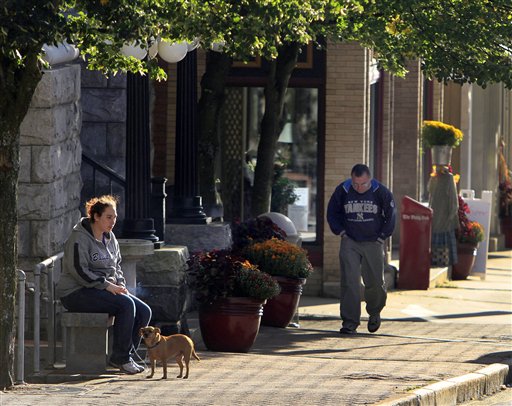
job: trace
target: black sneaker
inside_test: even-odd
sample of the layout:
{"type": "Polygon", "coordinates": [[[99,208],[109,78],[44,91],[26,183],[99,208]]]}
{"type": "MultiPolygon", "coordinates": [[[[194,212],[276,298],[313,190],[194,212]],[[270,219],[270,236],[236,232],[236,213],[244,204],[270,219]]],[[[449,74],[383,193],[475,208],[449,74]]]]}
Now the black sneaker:
{"type": "Polygon", "coordinates": [[[342,327],[340,330],[340,334],[353,335],[357,333],[358,332],[354,329],[351,329],[347,327],[342,327]]]}
{"type": "Polygon", "coordinates": [[[381,319],[380,314],[375,314],[377,315],[370,315],[367,327],[369,332],[372,333],[376,332],[380,327],[381,323],[381,319]]]}

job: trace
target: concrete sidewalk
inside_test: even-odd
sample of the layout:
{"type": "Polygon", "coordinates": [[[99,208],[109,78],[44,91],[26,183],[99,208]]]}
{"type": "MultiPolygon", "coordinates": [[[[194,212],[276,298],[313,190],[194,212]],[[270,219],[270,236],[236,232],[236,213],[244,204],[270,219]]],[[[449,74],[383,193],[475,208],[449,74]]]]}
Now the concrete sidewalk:
{"type": "MultiPolygon", "coordinates": [[[[376,334],[367,333],[365,320],[354,337],[339,335],[338,302],[333,299],[302,297],[300,309],[300,327],[282,329],[262,326],[254,346],[248,354],[210,352],[203,347],[198,330],[194,335],[201,362],[192,361],[189,380],[176,379],[178,368],[171,362],[170,378],[166,381],[159,380],[163,370],[158,367],[153,380],[146,379],[145,374],[130,376],[115,373],[85,382],[80,376],[63,376],[56,372],[47,373],[39,380],[46,383],[31,384],[0,394],[0,405],[135,405],[163,404],[168,405],[348,405],[451,405],[497,391],[506,380],[512,360],[512,251],[490,253],[486,280],[471,278],[465,281],[449,282],[446,286],[426,291],[390,291],[387,308],[383,311],[383,325],[376,334]]],[[[197,326],[197,319],[191,314],[190,325],[197,326]]]]}

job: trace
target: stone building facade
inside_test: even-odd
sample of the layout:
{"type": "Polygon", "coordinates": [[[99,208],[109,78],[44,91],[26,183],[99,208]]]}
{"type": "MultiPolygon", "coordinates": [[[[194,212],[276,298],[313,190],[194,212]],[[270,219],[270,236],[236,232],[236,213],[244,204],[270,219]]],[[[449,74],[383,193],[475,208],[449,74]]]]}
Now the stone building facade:
{"type": "Polygon", "coordinates": [[[18,213],[18,248],[20,269],[31,270],[36,263],[62,250],[63,245],[79,215],[80,194],[82,187],[80,172],[82,146],[80,140],[81,123],[80,86],[80,65],[72,64],[57,67],[45,72],[41,81],[38,85],[29,110],[20,128],[20,158],[21,162],[19,178],[18,213]]]}

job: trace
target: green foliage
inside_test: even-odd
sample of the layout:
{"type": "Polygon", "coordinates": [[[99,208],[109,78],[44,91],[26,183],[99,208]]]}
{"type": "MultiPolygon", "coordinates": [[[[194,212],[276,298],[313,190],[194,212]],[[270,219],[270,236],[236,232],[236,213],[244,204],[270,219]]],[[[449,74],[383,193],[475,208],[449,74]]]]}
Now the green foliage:
{"type": "Polygon", "coordinates": [[[287,166],[286,162],[276,161],[274,164],[274,176],[272,185],[271,200],[271,211],[286,214],[287,210],[289,204],[293,204],[299,198],[295,192],[295,183],[284,176],[285,170],[287,166]]]}
{"type": "Polygon", "coordinates": [[[502,82],[512,89],[512,8],[509,0],[446,0],[442,1],[422,0],[395,0],[373,1],[361,1],[362,8],[354,10],[349,16],[348,33],[350,38],[355,39],[374,50],[382,66],[389,71],[401,74],[406,73],[406,63],[408,59],[421,58],[422,68],[427,77],[436,78],[441,81],[468,82],[484,86],[491,82],[502,82]]]}

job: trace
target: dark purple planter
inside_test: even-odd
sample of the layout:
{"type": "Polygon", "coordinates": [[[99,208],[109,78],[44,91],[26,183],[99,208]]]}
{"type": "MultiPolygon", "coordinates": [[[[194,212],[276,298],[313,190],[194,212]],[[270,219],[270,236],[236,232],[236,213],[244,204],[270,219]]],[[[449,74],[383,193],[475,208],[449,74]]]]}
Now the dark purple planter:
{"type": "Polygon", "coordinates": [[[512,216],[507,216],[509,217],[503,217],[500,219],[500,223],[501,233],[504,234],[505,238],[505,247],[508,248],[512,248],[512,216]]]}
{"type": "Polygon", "coordinates": [[[458,262],[452,265],[452,280],[462,280],[466,279],[469,275],[474,265],[476,259],[478,244],[470,243],[457,243],[457,252],[458,262]]]}
{"type": "Polygon", "coordinates": [[[261,322],[263,325],[284,328],[288,326],[297,310],[303,287],[307,280],[303,278],[291,278],[276,276],[272,276],[279,284],[281,288],[281,293],[277,296],[268,300],[264,307],[262,320],[261,322]]]}
{"type": "Polygon", "coordinates": [[[228,298],[220,299],[209,305],[201,305],[199,309],[199,322],[203,341],[206,347],[212,351],[237,352],[248,352],[254,343],[259,330],[264,301],[245,297],[230,297],[228,298]]]}

